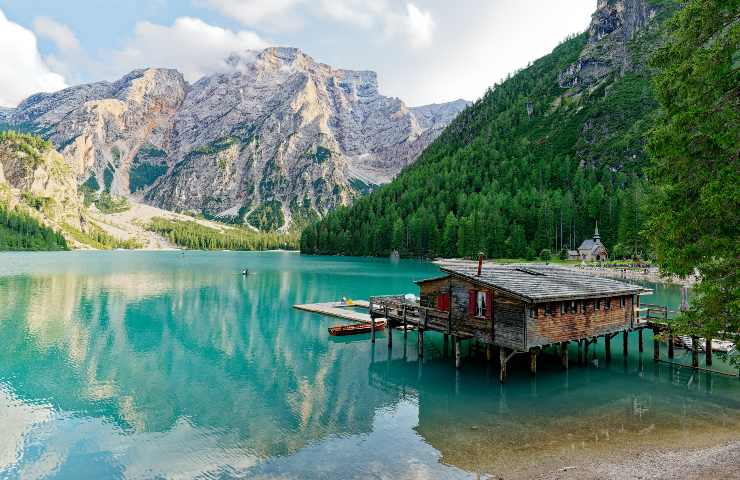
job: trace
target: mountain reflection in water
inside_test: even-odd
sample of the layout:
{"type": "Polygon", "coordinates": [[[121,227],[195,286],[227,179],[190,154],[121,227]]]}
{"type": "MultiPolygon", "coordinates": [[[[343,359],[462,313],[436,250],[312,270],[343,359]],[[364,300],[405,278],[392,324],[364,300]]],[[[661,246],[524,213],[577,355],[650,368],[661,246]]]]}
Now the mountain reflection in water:
{"type": "Polygon", "coordinates": [[[0,254],[0,345],[0,477],[123,477],[130,478],[215,476],[220,478],[274,476],[321,478],[378,477],[467,478],[479,471],[494,472],[539,450],[544,456],[570,449],[590,449],[597,443],[617,447],[629,442],[686,436],[700,426],[720,432],[739,427],[740,387],[734,379],[702,376],[653,364],[646,349],[641,369],[636,355],[623,367],[619,354],[609,367],[573,368],[567,373],[545,365],[533,381],[523,368],[515,368],[509,384],[500,386],[484,362],[468,361],[460,372],[440,356],[440,338],[430,334],[423,362],[416,357],[414,331],[404,343],[399,332],[390,352],[382,336],[376,345],[354,339],[330,341],[326,328],[338,321],[294,310],[292,304],[415,291],[412,281],[436,273],[436,266],[418,262],[300,256],[290,253],[77,252],[50,254],[0,254]],[[245,266],[255,273],[246,278],[237,273],[245,266]]]}

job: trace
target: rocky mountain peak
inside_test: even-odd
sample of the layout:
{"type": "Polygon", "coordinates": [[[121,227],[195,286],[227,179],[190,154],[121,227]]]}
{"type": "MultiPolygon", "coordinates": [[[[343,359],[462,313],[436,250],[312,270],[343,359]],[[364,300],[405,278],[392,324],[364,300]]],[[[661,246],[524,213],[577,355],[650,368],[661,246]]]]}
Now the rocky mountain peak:
{"type": "Polygon", "coordinates": [[[21,124],[52,140],[64,156],[78,182],[119,195],[130,196],[169,210],[192,212],[267,229],[287,227],[292,221],[307,219],[346,203],[377,185],[388,181],[422,151],[467,103],[463,101],[410,109],[401,100],[380,95],[375,72],[340,69],[318,62],[297,48],[273,47],[258,51],[244,51],[227,58],[231,70],[203,77],[189,86],[177,70],[151,68],[133,71],[114,82],[101,82],[73,87],[51,94],[39,94],[28,98],[14,111],[0,113],[12,126],[21,124]]]}

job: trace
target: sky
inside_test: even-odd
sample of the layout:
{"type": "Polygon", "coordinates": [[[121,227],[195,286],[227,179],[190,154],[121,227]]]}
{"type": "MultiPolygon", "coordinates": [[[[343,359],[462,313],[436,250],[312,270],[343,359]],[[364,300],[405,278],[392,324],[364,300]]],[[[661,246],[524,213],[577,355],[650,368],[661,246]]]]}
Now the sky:
{"type": "Polygon", "coordinates": [[[205,75],[230,69],[225,60],[231,53],[274,46],[296,46],[318,61],[340,68],[377,71],[381,94],[400,98],[411,106],[462,99],[476,100],[492,85],[546,54],[569,35],[586,30],[597,0],[27,0],[0,0],[0,53],[5,64],[0,72],[0,106],[13,107],[30,94],[93,81],[115,80],[133,69],[147,67],[178,68],[190,83],[205,75]]]}

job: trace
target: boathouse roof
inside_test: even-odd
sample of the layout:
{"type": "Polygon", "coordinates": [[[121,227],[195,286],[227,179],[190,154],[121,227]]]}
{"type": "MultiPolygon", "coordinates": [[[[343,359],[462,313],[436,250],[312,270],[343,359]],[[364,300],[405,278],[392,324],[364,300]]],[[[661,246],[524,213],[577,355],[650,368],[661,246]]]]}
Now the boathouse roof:
{"type": "Polygon", "coordinates": [[[452,262],[440,262],[441,271],[512,295],[528,302],[539,302],[638,294],[648,290],[642,287],[612,279],[595,276],[580,272],[573,269],[547,265],[515,265],[483,264],[480,277],[477,274],[478,262],[466,261],[456,261],[452,262]]]}

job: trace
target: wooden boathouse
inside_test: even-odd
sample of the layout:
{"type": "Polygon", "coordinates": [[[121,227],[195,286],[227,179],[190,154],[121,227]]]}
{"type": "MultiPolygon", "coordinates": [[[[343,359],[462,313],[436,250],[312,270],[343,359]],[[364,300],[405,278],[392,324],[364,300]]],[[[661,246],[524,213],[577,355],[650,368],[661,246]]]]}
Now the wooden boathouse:
{"type": "MultiPolygon", "coordinates": [[[[500,381],[505,381],[507,363],[515,354],[528,353],[530,357],[530,371],[535,374],[537,357],[542,348],[552,346],[559,348],[562,366],[568,368],[568,342],[578,342],[578,353],[587,358],[589,345],[604,337],[607,360],[611,354],[611,339],[619,333],[624,333],[623,349],[627,350],[627,332],[641,326],[636,314],[640,294],[648,290],[642,287],[607,278],[591,276],[571,269],[547,265],[513,265],[485,264],[481,258],[478,262],[466,261],[444,262],[440,264],[441,276],[416,282],[420,289],[419,301],[412,301],[403,296],[371,296],[369,311],[371,318],[386,318],[390,327],[403,326],[406,333],[410,325],[418,329],[419,355],[423,357],[423,338],[425,330],[443,332],[445,351],[451,336],[457,367],[461,366],[460,341],[474,339],[485,344],[488,359],[498,350],[500,362],[500,381]]],[[[392,346],[392,327],[388,331],[388,343],[392,346]]]]}

